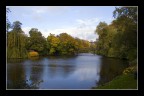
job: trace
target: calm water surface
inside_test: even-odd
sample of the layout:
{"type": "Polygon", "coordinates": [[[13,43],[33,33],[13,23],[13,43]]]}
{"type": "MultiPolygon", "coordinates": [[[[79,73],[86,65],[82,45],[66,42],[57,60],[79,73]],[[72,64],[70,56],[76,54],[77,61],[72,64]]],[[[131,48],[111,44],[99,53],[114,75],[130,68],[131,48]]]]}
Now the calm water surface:
{"type": "Polygon", "coordinates": [[[65,57],[61,57],[57,56],[57,57],[52,56],[46,57],[37,58],[33,58],[25,60],[21,59],[8,59],[7,64],[7,89],[90,89],[94,86],[99,86],[97,85],[103,84],[111,80],[118,75],[122,73],[123,69],[127,67],[128,66],[128,62],[124,60],[109,58],[98,55],[94,55],[89,53],[82,53],[77,56],[73,56],[71,57],[67,56],[65,57]]]}

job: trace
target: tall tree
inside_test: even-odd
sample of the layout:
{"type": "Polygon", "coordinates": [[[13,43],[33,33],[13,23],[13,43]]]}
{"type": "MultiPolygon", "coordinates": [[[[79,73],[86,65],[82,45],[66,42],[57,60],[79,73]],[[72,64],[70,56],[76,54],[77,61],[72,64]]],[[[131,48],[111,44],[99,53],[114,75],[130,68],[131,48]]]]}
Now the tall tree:
{"type": "Polygon", "coordinates": [[[6,32],[8,32],[11,27],[11,24],[8,18],[8,13],[11,12],[9,8],[6,8],[6,32]]]}
{"type": "Polygon", "coordinates": [[[61,44],[60,42],[61,50],[61,54],[65,55],[65,54],[69,55],[74,54],[76,54],[76,50],[78,49],[78,45],[75,39],[71,36],[66,33],[62,33],[57,37],[59,37],[61,44]]]}
{"type": "Polygon", "coordinates": [[[59,47],[60,49],[60,42],[59,38],[55,36],[55,35],[50,33],[50,36],[47,37],[47,44],[49,45],[47,45],[49,49],[49,54],[52,55],[58,55],[60,51],[59,47]]]}
{"type": "Polygon", "coordinates": [[[97,42],[97,53],[107,56],[114,57],[123,58],[131,60],[133,60],[137,58],[137,7],[119,7],[114,10],[113,15],[116,19],[112,21],[113,22],[109,25],[105,24],[104,22],[100,22],[98,26],[97,27],[96,32],[99,36],[99,38],[97,42]]]}
{"type": "Polygon", "coordinates": [[[40,31],[39,32],[37,28],[32,28],[29,32],[30,36],[27,43],[27,50],[34,50],[38,52],[39,52],[40,56],[41,55],[45,54],[46,50],[46,41],[45,37],[43,37],[40,31]]]}
{"type": "Polygon", "coordinates": [[[113,14],[114,18],[118,18],[117,19],[122,17],[126,17],[132,19],[133,22],[136,23],[137,23],[137,9],[138,11],[137,7],[116,7],[116,8],[113,12],[113,14]]]}
{"type": "Polygon", "coordinates": [[[118,34],[116,36],[116,43],[118,43],[117,47],[121,48],[120,52],[125,54],[122,54],[122,57],[124,57],[128,59],[132,60],[136,58],[137,58],[137,7],[119,7],[117,8],[116,8],[114,12],[113,11],[114,15],[115,19],[116,17],[116,22],[115,20],[114,24],[117,25],[118,34]]]}
{"type": "Polygon", "coordinates": [[[105,39],[108,33],[107,27],[108,27],[107,23],[103,22],[100,22],[97,27],[95,33],[96,33],[100,36],[99,37],[97,44],[97,52],[98,54],[107,55],[108,50],[107,49],[108,47],[106,42],[105,44],[106,40],[105,39]]]}
{"type": "Polygon", "coordinates": [[[23,32],[22,31],[21,27],[22,23],[20,21],[17,21],[13,22],[13,23],[12,27],[14,31],[17,31],[19,33],[23,32]]]}
{"type": "Polygon", "coordinates": [[[13,30],[9,32],[8,31],[7,37],[8,35],[7,40],[7,51],[8,55],[7,53],[8,58],[26,58],[27,56],[27,51],[25,47],[27,40],[27,35],[25,35],[21,28],[22,23],[21,23],[18,21],[17,21],[13,23],[13,30]]]}

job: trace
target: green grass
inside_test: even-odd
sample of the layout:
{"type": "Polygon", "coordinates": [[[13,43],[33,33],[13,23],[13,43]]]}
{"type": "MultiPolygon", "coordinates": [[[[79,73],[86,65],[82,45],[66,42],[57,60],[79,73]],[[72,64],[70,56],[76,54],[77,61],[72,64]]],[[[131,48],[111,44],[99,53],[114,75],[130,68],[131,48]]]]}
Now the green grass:
{"type": "Polygon", "coordinates": [[[123,75],[125,74],[121,75],[117,77],[111,81],[107,83],[102,86],[95,87],[94,89],[137,89],[137,81],[138,80],[134,79],[134,75],[132,74],[123,75]]]}

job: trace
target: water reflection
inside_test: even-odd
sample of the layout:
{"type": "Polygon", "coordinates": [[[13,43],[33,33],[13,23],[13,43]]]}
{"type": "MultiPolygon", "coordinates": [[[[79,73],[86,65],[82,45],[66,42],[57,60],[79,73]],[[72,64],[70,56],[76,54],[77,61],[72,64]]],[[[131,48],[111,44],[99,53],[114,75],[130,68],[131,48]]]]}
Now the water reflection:
{"type": "Polygon", "coordinates": [[[97,84],[100,85],[110,81],[111,80],[118,75],[122,74],[122,73],[124,69],[124,68],[128,67],[128,62],[125,60],[116,59],[112,58],[102,57],[101,60],[101,65],[100,78],[99,82],[96,81],[97,84]]]}
{"type": "Polygon", "coordinates": [[[28,80],[28,84],[35,84],[36,86],[36,83],[38,88],[39,84],[43,82],[42,76],[43,72],[43,68],[44,68],[43,64],[41,63],[41,59],[39,58],[35,59],[37,58],[32,58],[34,59],[27,60],[24,62],[23,63],[26,75],[26,80],[28,80]]]}
{"type": "Polygon", "coordinates": [[[98,82],[99,78],[99,66],[94,66],[88,67],[90,66],[84,66],[86,67],[81,67],[76,70],[73,75],[77,78],[78,78],[79,81],[83,81],[92,80],[97,80],[98,82]]]}
{"type": "Polygon", "coordinates": [[[36,89],[40,87],[38,87],[40,82],[36,81],[31,83],[28,83],[29,80],[28,80],[26,75],[28,74],[25,74],[26,71],[23,64],[21,62],[25,60],[19,59],[15,59],[12,61],[11,59],[9,63],[8,62],[7,71],[7,88],[10,89],[36,89]]]}
{"type": "MultiPolygon", "coordinates": [[[[10,63],[8,67],[7,65],[7,71],[8,69],[7,76],[7,80],[8,88],[13,88],[18,89],[16,88],[21,88],[24,86],[20,86],[19,82],[20,84],[20,82],[25,80],[25,76],[23,66],[19,65],[21,64],[16,63],[16,64],[12,66],[12,64],[10,63]]],[[[15,58],[13,62],[17,60],[15,58]]],[[[20,60],[16,61],[19,62],[19,61],[20,60]]],[[[9,61],[11,62],[11,60],[9,61]]]]}
{"type": "Polygon", "coordinates": [[[58,75],[61,76],[65,77],[65,79],[68,75],[72,74],[73,71],[74,73],[75,67],[74,69],[75,65],[61,64],[63,65],[59,64],[49,64],[48,67],[48,73],[50,73],[50,75],[52,78],[58,75]]]}
{"type": "Polygon", "coordinates": [[[121,60],[102,57],[102,56],[90,54],[80,54],[79,56],[69,57],[61,57],[57,56],[57,57],[52,56],[39,58],[32,58],[25,60],[14,59],[12,60],[8,60],[7,67],[7,88],[10,89],[59,89],[89,89],[93,86],[96,86],[103,83],[108,81],[115,77],[117,75],[121,73],[122,71],[126,66],[124,66],[126,62],[121,60]]]}

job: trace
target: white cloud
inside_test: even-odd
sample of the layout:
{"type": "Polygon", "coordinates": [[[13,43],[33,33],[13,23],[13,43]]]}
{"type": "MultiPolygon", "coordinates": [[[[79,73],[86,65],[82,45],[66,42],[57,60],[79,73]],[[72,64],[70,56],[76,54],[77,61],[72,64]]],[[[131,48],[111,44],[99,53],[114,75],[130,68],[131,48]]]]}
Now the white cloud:
{"type": "Polygon", "coordinates": [[[34,6],[33,8],[32,6],[32,11],[37,14],[41,13],[52,12],[57,12],[65,10],[67,6],[34,6]]]}
{"type": "Polygon", "coordinates": [[[32,27],[25,27],[21,29],[25,32],[25,35],[26,33],[29,37],[29,32],[31,28],[32,27]]]}
{"type": "Polygon", "coordinates": [[[80,19],[76,20],[78,23],[79,24],[88,25],[92,25],[100,20],[97,18],[92,18],[90,19],[83,19],[85,20],[80,19]]]}
{"type": "MultiPolygon", "coordinates": [[[[99,19],[95,18],[90,18],[92,19],[82,20],[80,19],[76,20],[76,22],[75,26],[67,27],[60,28],[54,29],[40,29],[38,28],[41,33],[42,33],[45,38],[47,38],[47,35],[48,37],[50,33],[57,35],[61,34],[59,33],[63,33],[65,32],[70,35],[74,37],[78,37],[78,38],[87,40],[91,41],[95,41],[98,37],[98,35],[94,33],[95,29],[96,29],[96,25],[98,24],[99,19]]],[[[24,32],[28,34],[28,33],[31,28],[30,27],[26,27],[22,29],[24,30],[24,32]]]]}
{"type": "Polygon", "coordinates": [[[34,11],[39,14],[40,13],[44,13],[45,11],[46,10],[37,9],[39,10],[34,11]]]}
{"type": "Polygon", "coordinates": [[[74,37],[78,37],[78,38],[87,40],[91,41],[95,41],[98,36],[94,33],[95,27],[91,28],[93,27],[87,28],[78,29],[77,27],[70,27],[68,28],[64,28],[58,29],[48,30],[42,31],[44,30],[40,30],[45,37],[46,37],[51,33],[57,35],[61,34],[59,33],[64,33],[65,32],[70,35],[74,37]]]}
{"type": "Polygon", "coordinates": [[[34,21],[39,22],[43,22],[44,21],[44,17],[43,16],[47,14],[50,15],[56,14],[54,15],[63,14],[61,13],[65,12],[65,10],[69,7],[65,6],[33,6],[35,7],[30,7],[29,9],[31,12],[30,16],[33,20],[34,18],[34,21]]]}
{"type": "Polygon", "coordinates": [[[83,63],[81,67],[81,65],[77,66],[79,67],[79,69],[75,71],[72,75],[77,78],[80,80],[78,81],[85,81],[86,79],[86,81],[90,80],[94,80],[95,79],[97,81],[99,81],[100,77],[99,74],[100,70],[98,69],[100,69],[100,65],[99,64],[90,66],[87,66],[87,64],[83,63]]]}

